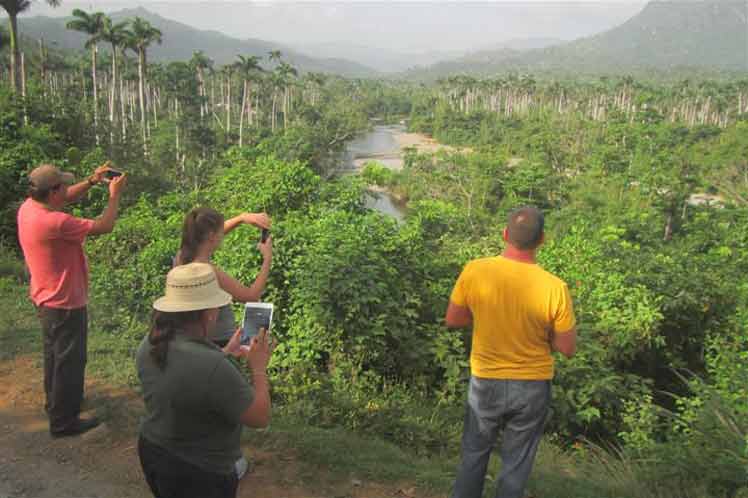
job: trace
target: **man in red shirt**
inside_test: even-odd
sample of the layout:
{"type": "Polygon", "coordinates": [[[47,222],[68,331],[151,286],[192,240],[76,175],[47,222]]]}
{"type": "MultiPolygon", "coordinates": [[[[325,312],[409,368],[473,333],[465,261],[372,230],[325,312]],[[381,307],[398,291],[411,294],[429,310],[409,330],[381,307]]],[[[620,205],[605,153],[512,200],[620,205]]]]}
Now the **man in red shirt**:
{"type": "Polygon", "coordinates": [[[50,423],[50,432],[53,437],[77,435],[96,427],[99,423],[96,417],[82,419],[79,415],[83,396],[84,376],[87,354],[88,267],[83,247],[86,236],[105,234],[112,231],[117,217],[121,192],[126,183],[126,175],[119,176],[109,182],[109,201],[101,216],[95,220],[77,218],[61,211],[66,205],[79,199],[93,186],[104,181],[109,167],[105,165],[98,168],[84,181],[73,185],[73,174],[61,172],[55,165],[45,164],[36,168],[29,174],[30,196],[17,211],[18,236],[31,277],[30,296],[36,307],[43,331],[44,353],[44,384],[46,395],[46,408],[50,423]]]}

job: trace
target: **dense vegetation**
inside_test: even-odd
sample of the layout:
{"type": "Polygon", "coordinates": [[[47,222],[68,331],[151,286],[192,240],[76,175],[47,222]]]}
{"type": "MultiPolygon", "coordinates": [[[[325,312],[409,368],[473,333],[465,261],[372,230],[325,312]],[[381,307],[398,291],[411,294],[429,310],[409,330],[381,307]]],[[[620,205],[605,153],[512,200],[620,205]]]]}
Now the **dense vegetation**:
{"type": "MultiPolygon", "coordinates": [[[[6,77],[0,93],[0,238],[15,251],[14,210],[25,194],[24,173],[41,161],[50,160],[82,176],[109,157],[132,176],[123,213],[113,235],[89,241],[97,329],[107,333],[112,357],[129,357],[146,330],[151,300],[158,296],[177,246],[183,214],[195,205],[208,204],[230,214],[265,210],[272,215],[276,256],[266,298],[279,309],[274,331],[281,341],[272,365],[274,392],[281,413],[323,427],[340,426],[385,438],[423,455],[457,454],[470,336],[445,330],[442,320],[451,286],[468,259],[501,251],[500,231],[508,210],[529,202],[548,212],[548,242],[541,254],[542,264],[570,283],[580,323],[580,352],[573,360],[560,360],[549,432],[557,451],[570,453],[593,496],[633,496],[687,496],[746,496],[748,456],[748,287],[743,277],[748,271],[748,101],[745,82],[645,86],[629,78],[568,85],[517,77],[489,81],[453,79],[431,88],[302,74],[272,51],[272,66],[250,56],[218,69],[202,54],[164,66],[147,62],[147,48],[161,36],[143,20],[121,25],[81,11],[71,28],[90,34],[90,65],[76,68],[55,64],[44,50],[22,72],[26,77],[15,92],[6,77]],[[400,173],[372,164],[359,177],[336,174],[345,142],[366,130],[372,117],[389,120],[406,115],[412,130],[426,132],[453,148],[434,154],[409,153],[400,173]],[[407,199],[408,214],[403,224],[363,207],[368,183],[376,183],[407,199]],[[95,43],[110,44],[110,55],[96,58],[95,43]]],[[[253,235],[239,229],[227,237],[216,263],[246,281],[260,266],[253,235]]],[[[75,212],[92,217],[101,211],[105,194],[96,190],[75,212]]]]}

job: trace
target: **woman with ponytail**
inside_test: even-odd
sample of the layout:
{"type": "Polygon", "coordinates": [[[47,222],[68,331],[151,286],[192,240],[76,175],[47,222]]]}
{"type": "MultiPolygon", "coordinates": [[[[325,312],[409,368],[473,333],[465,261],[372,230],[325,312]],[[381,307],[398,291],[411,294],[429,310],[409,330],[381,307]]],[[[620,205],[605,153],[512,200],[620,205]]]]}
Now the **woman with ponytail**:
{"type": "MultiPolygon", "coordinates": [[[[182,226],[182,244],[174,262],[179,265],[196,262],[213,264],[212,260],[213,254],[221,245],[224,236],[242,224],[251,225],[261,229],[270,229],[270,217],[264,213],[244,213],[225,221],[217,210],[206,207],[198,207],[189,212],[182,226]]],[[[268,278],[273,257],[273,240],[269,236],[266,241],[258,243],[257,247],[263,255],[260,271],[252,285],[246,286],[230,275],[213,265],[221,288],[230,294],[234,301],[242,303],[259,301],[268,278]]],[[[230,305],[221,308],[216,328],[210,339],[220,346],[225,346],[236,329],[233,312],[230,305]]]]}
{"type": "MultiPolygon", "coordinates": [[[[252,225],[261,229],[270,229],[272,220],[264,213],[245,213],[225,221],[222,215],[215,210],[207,207],[198,207],[188,213],[183,224],[181,247],[175,261],[177,265],[195,262],[211,263],[216,271],[220,287],[230,294],[235,302],[259,302],[269,275],[272,258],[272,238],[268,237],[264,243],[258,243],[257,247],[263,256],[262,266],[255,280],[250,286],[246,286],[214,265],[212,261],[212,255],[221,246],[224,236],[242,224],[252,225]]],[[[220,310],[216,328],[210,339],[220,346],[226,345],[236,328],[233,313],[229,304],[220,310]]]]}
{"type": "MultiPolygon", "coordinates": [[[[244,213],[225,221],[223,215],[213,209],[206,207],[198,207],[188,213],[183,224],[181,247],[175,259],[177,265],[199,262],[211,264],[215,270],[220,287],[230,295],[235,302],[259,302],[269,275],[272,258],[272,238],[268,237],[265,242],[258,243],[257,247],[263,256],[262,266],[255,280],[250,286],[246,286],[220,269],[212,263],[212,255],[221,246],[224,236],[242,224],[251,225],[261,229],[271,229],[271,219],[264,213],[244,213]]],[[[216,323],[210,338],[218,347],[223,347],[229,342],[236,328],[234,316],[230,303],[220,307],[216,323]]],[[[249,469],[249,462],[243,454],[235,463],[236,474],[240,480],[249,469]]]]}
{"type": "Polygon", "coordinates": [[[266,427],[269,421],[271,408],[266,369],[274,346],[264,330],[246,346],[240,344],[241,329],[237,329],[223,350],[208,339],[216,324],[220,307],[230,304],[231,296],[220,288],[216,273],[210,264],[196,262],[173,268],[167,276],[165,296],[155,301],[152,330],[141,344],[137,354],[137,368],[145,400],[146,411],[140,432],[138,447],[141,464],[148,484],[156,498],[234,498],[237,492],[238,480],[234,466],[240,455],[241,426],[266,427]],[[240,369],[227,359],[227,355],[245,358],[251,372],[252,384],[248,383],[240,369]]]}

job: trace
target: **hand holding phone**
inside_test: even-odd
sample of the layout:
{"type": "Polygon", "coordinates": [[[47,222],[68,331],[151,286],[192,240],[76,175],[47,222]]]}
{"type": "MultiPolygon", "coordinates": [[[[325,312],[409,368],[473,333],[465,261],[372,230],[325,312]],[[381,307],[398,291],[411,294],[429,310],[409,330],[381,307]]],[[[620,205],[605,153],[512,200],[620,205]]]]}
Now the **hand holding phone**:
{"type": "Polygon", "coordinates": [[[267,366],[269,362],[276,345],[276,341],[269,334],[265,329],[261,329],[259,334],[253,338],[248,346],[241,346],[245,352],[244,356],[253,374],[266,375],[267,366]]]}
{"type": "Polygon", "coordinates": [[[270,233],[270,230],[265,228],[264,227],[261,231],[261,233],[260,242],[264,244],[267,240],[268,237],[270,233]]]}
{"type": "Polygon", "coordinates": [[[269,333],[271,327],[273,311],[274,308],[272,303],[246,303],[245,308],[242,329],[241,343],[246,345],[255,337],[259,335],[262,329],[269,333]]]}
{"type": "Polygon", "coordinates": [[[110,168],[103,173],[105,179],[110,180],[112,180],[123,175],[123,172],[113,169],[110,168]]]}

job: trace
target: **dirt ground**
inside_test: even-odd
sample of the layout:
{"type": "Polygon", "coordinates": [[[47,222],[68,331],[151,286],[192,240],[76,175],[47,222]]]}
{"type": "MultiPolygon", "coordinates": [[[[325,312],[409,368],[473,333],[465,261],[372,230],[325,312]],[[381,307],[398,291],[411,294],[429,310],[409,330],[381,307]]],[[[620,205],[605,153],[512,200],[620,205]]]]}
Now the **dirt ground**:
{"type": "MultiPolygon", "coordinates": [[[[84,414],[94,411],[104,422],[101,426],[80,437],[53,439],[49,436],[47,420],[43,410],[42,372],[35,357],[22,356],[0,362],[0,498],[128,498],[152,496],[142,476],[136,448],[137,421],[142,410],[142,402],[136,393],[125,389],[114,388],[93,379],[87,379],[84,414]]],[[[323,498],[414,498],[414,489],[350,480],[340,482],[327,476],[311,479],[290,451],[272,453],[245,445],[244,450],[254,462],[254,469],[240,481],[238,497],[269,498],[323,498]]]]}

